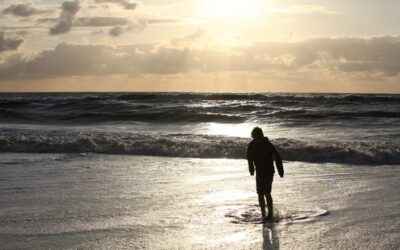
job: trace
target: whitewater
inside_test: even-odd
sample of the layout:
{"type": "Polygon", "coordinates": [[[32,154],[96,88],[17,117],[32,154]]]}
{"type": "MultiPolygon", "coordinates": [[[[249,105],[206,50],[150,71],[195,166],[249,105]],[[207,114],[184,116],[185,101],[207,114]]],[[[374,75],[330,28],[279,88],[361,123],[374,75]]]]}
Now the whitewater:
{"type": "Polygon", "coordinates": [[[133,93],[1,93],[0,101],[0,249],[264,249],[397,249],[400,244],[400,193],[397,188],[400,178],[400,95],[265,93],[261,94],[133,93]],[[284,161],[286,176],[282,179],[275,177],[272,192],[275,203],[275,219],[273,223],[261,224],[254,179],[249,175],[245,158],[251,130],[255,126],[260,126],[280,153],[284,161]]]}
{"type": "Polygon", "coordinates": [[[286,160],[297,161],[366,164],[400,164],[400,95],[280,94],[204,94],[152,93],[128,94],[119,93],[43,94],[31,94],[0,94],[0,151],[5,152],[60,153],[95,153],[207,158],[228,158],[239,159],[244,158],[245,154],[243,149],[248,142],[250,131],[255,126],[261,126],[270,138],[284,154],[286,160]]]}

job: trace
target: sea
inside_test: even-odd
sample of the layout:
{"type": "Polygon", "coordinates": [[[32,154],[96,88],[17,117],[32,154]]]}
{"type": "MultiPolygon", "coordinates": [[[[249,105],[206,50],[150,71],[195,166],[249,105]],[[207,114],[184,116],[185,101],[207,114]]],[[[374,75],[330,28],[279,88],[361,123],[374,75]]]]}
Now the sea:
{"type": "Polygon", "coordinates": [[[0,93],[0,249],[293,249],[398,249],[400,245],[400,193],[398,186],[400,179],[400,94],[378,94],[216,93],[0,93]],[[275,176],[272,193],[275,206],[274,222],[261,223],[254,178],[249,175],[245,158],[251,131],[256,126],[261,127],[284,159],[285,177],[275,176]]]}

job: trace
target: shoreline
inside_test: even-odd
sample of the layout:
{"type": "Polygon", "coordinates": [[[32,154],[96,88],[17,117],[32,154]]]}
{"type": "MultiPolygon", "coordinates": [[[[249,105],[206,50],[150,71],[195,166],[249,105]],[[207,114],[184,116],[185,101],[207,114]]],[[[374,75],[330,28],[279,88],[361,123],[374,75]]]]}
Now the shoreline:
{"type": "Polygon", "coordinates": [[[286,249],[349,248],[363,249],[367,248],[392,249],[400,240],[400,215],[397,208],[400,204],[400,194],[395,192],[400,176],[400,166],[347,166],[340,164],[314,164],[298,162],[287,162],[285,166],[286,176],[282,179],[275,177],[272,192],[279,221],[269,224],[258,224],[259,214],[256,197],[254,179],[250,177],[244,160],[153,157],[149,156],[45,154],[13,154],[1,153],[0,158],[1,170],[0,197],[3,201],[0,211],[0,240],[10,249],[47,248],[92,248],[105,249],[111,247],[124,248],[164,249],[179,248],[205,249],[258,248],[286,249]]]}

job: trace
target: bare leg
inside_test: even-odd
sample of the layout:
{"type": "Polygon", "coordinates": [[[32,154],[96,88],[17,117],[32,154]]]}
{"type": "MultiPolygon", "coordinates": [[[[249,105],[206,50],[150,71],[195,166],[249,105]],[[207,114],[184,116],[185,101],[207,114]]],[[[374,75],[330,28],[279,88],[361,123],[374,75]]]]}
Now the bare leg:
{"type": "Polygon", "coordinates": [[[262,194],[258,194],[259,205],[260,205],[262,216],[263,218],[266,217],[265,202],[264,195],[262,194]]]}
{"type": "Polygon", "coordinates": [[[268,209],[268,217],[266,218],[271,219],[273,218],[273,200],[271,194],[267,194],[265,195],[266,197],[268,209]]]}

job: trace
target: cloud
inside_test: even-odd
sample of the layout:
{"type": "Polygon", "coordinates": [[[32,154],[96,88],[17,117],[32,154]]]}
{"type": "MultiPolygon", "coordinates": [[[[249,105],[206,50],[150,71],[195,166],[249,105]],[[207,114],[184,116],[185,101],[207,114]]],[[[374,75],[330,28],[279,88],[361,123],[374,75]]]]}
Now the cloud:
{"type": "Polygon", "coordinates": [[[243,48],[242,55],[246,55],[247,60],[252,58],[247,65],[261,65],[288,70],[326,70],[340,72],[379,72],[387,75],[400,74],[400,37],[396,36],[385,36],[383,37],[365,38],[355,37],[333,38],[319,38],[311,39],[295,43],[259,43],[247,48],[243,48]]]}
{"type": "Polygon", "coordinates": [[[149,18],[145,19],[140,19],[139,21],[145,22],[147,24],[153,24],[170,23],[175,23],[182,22],[182,20],[181,19],[173,18],[149,18]]]}
{"type": "Polygon", "coordinates": [[[25,36],[30,32],[23,30],[19,31],[16,31],[15,34],[19,36],[25,36]]]}
{"type": "Polygon", "coordinates": [[[50,29],[49,33],[52,35],[56,35],[65,33],[71,30],[72,24],[74,20],[76,13],[79,11],[80,7],[80,2],[79,0],[76,0],[72,1],[67,1],[63,2],[61,7],[62,11],[58,20],[58,22],[54,27],[50,28],[50,29]]]}
{"type": "Polygon", "coordinates": [[[119,25],[126,25],[130,22],[125,18],[117,17],[86,17],[82,18],[79,18],[74,21],[73,26],[77,26],[96,27],[103,27],[119,25]]]}
{"type": "Polygon", "coordinates": [[[139,30],[143,29],[148,26],[146,25],[153,24],[168,23],[175,22],[179,22],[179,20],[173,19],[164,19],[160,18],[158,19],[137,19],[133,21],[126,20],[126,22],[122,22],[118,23],[116,22],[113,24],[118,25],[109,30],[109,35],[114,36],[114,37],[119,36],[127,32],[134,30],[139,30]]]}
{"type": "Polygon", "coordinates": [[[337,14],[336,12],[328,9],[324,6],[318,5],[291,5],[293,6],[283,7],[268,7],[266,10],[267,13],[272,13],[293,14],[306,14],[312,13],[333,14],[337,14]]]}
{"type": "Polygon", "coordinates": [[[133,10],[137,8],[137,3],[124,0],[95,0],[95,4],[96,3],[102,4],[105,3],[117,4],[128,10],[133,10]]]}
{"type": "Polygon", "coordinates": [[[104,46],[59,44],[55,49],[42,51],[35,57],[25,57],[21,54],[8,57],[0,68],[0,80],[25,79],[37,79],[78,76],[117,75],[121,74],[130,75],[150,74],[155,75],[176,74],[192,72],[214,73],[219,72],[245,72],[269,75],[271,73],[284,76],[295,75],[311,76],[317,78],[322,74],[331,76],[362,75],[367,79],[374,76],[391,77],[396,77],[400,75],[400,37],[392,36],[365,38],[356,37],[340,38],[318,38],[292,43],[267,42],[254,44],[250,46],[233,48],[229,51],[224,51],[207,49],[173,48],[166,46],[158,46],[151,44],[142,44],[116,47],[104,46]]]}
{"type": "Polygon", "coordinates": [[[9,79],[39,79],[69,76],[103,75],[124,74],[136,75],[139,74],[172,74],[190,70],[191,60],[190,51],[186,49],[158,48],[151,44],[119,47],[114,48],[110,46],[96,45],[77,45],[61,44],[52,50],[47,50],[43,51],[34,58],[25,57],[22,55],[14,55],[6,58],[4,64],[0,66],[0,80],[9,79]]]}
{"type": "Polygon", "coordinates": [[[131,20],[127,18],[123,17],[99,16],[85,17],[75,18],[75,16],[68,15],[67,18],[42,18],[35,20],[40,24],[44,24],[53,23],[57,21],[57,25],[50,29],[50,34],[54,35],[68,32],[73,27],[106,27],[115,26],[109,31],[109,35],[114,36],[118,36],[129,31],[136,30],[140,30],[145,28],[149,25],[153,25],[166,23],[170,23],[181,22],[181,19],[163,18],[140,18],[131,20]]]}
{"type": "Polygon", "coordinates": [[[201,29],[199,29],[197,30],[191,34],[187,35],[188,36],[179,37],[172,39],[171,42],[172,45],[179,45],[181,46],[192,42],[198,39],[206,34],[205,30],[201,29]]]}
{"type": "Polygon", "coordinates": [[[53,23],[58,21],[59,19],[60,18],[45,17],[41,18],[40,18],[35,21],[38,23],[53,23]]]}
{"type": "Polygon", "coordinates": [[[113,27],[111,30],[110,28],[109,35],[116,37],[122,35],[125,31],[122,27],[118,26],[113,27]]]}
{"type": "MultiPolygon", "coordinates": [[[[86,17],[76,18],[71,24],[71,28],[74,27],[105,27],[119,25],[127,25],[131,23],[127,18],[120,17],[96,16],[94,17],[86,17]]],[[[56,18],[41,18],[36,21],[39,23],[53,23],[59,19],[56,18]]]]}
{"type": "Polygon", "coordinates": [[[4,32],[0,32],[0,52],[16,50],[24,41],[23,39],[19,38],[6,38],[4,32]]]}
{"type": "Polygon", "coordinates": [[[22,3],[20,4],[13,4],[6,8],[1,12],[4,14],[11,14],[17,16],[25,17],[42,12],[32,6],[34,5],[30,4],[32,3],[22,3]]]}
{"type": "Polygon", "coordinates": [[[177,19],[163,18],[159,18],[155,19],[151,18],[147,19],[142,18],[134,20],[129,20],[125,19],[126,23],[122,20],[118,23],[119,22],[114,22],[115,27],[114,27],[109,31],[109,35],[114,36],[119,36],[127,32],[134,30],[141,30],[147,27],[148,25],[157,24],[168,23],[179,22],[181,21],[177,19]]]}

